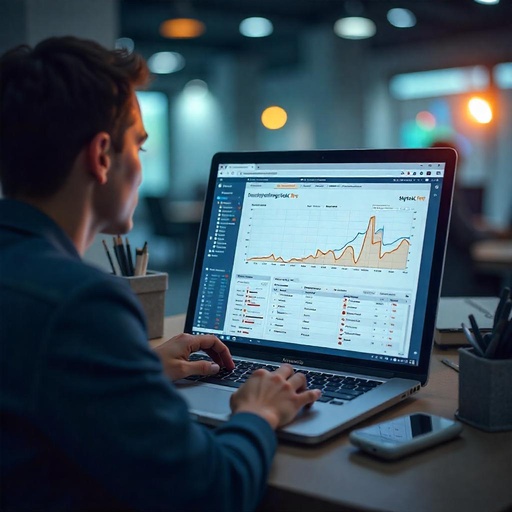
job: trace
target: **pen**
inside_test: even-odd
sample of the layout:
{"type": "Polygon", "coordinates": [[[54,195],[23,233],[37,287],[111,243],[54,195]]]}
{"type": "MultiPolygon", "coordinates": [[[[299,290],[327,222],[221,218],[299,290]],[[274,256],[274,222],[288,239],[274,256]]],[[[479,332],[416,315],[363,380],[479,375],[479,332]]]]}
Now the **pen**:
{"type": "Polygon", "coordinates": [[[110,252],[106,243],[104,239],[102,241],[104,247],[110,264],[112,271],[113,275],[117,275],[113,262],[110,252]]]}
{"type": "Polygon", "coordinates": [[[123,276],[128,276],[129,272],[128,263],[124,247],[121,236],[117,235],[115,239],[115,246],[117,251],[118,257],[119,262],[121,267],[123,276]]]}
{"type": "Polygon", "coordinates": [[[506,301],[510,296],[510,288],[506,287],[502,290],[499,303],[495,313],[493,325],[493,332],[501,318],[502,310],[506,301]]]}
{"type": "Polygon", "coordinates": [[[512,318],[508,323],[503,332],[502,337],[502,341],[497,351],[497,356],[504,359],[512,358],[512,318]]]}
{"type": "Polygon", "coordinates": [[[480,348],[482,352],[485,352],[487,348],[487,344],[485,343],[479,328],[475,319],[474,315],[470,314],[469,318],[475,339],[480,348]]]}
{"type": "Polygon", "coordinates": [[[125,238],[126,242],[126,252],[128,259],[128,265],[129,275],[132,276],[134,275],[134,268],[133,261],[130,244],[128,238],[128,237],[125,238]]]}
{"type": "Polygon", "coordinates": [[[499,351],[498,349],[501,343],[501,337],[503,332],[507,326],[509,321],[508,318],[512,309],[512,300],[507,299],[504,303],[501,309],[499,318],[495,329],[493,332],[492,338],[485,352],[485,358],[494,358],[498,355],[499,351]]]}
{"type": "Polygon", "coordinates": [[[469,343],[472,345],[474,349],[476,354],[482,357],[485,357],[485,355],[476,341],[473,335],[467,326],[463,323],[462,322],[461,326],[465,336],[469,343]]]}
{"type": "Polygon", "coordinates": [[[118,266],[122,275],[124,276],[125,274],[121,258],[119,251],[119,248],[116,242],[116,237],[113,237],[113,246],[114,252],[118,266]]]}
{"type": "Polygon", "coordinates": [[[450,360],[446,358],[441,359],[441,361],[442,363],[451,368],[457,372],[459,372],[459,365],[450,360]]]}

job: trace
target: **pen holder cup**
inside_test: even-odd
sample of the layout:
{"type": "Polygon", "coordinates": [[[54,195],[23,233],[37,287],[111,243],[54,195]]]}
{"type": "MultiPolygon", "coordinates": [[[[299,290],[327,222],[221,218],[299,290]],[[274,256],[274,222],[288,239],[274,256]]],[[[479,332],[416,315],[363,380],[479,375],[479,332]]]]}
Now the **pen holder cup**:
{"type": "Polygon", "coordinates": [[[147,274],[142,276],[126,276],[120,278],[127,280],[132,290],[136,294],[145,313],[147,321],[148,335],[149,339],[157,338],[163,336],[165,303],[165,292],[168,287],[168,274],[163,272],[147,271],[147,274]]]}
{"type": "Polygon", "coordinates": [[[512,359],[486,359],[475,354],[472,348],[460,348],[459,353],[459,408],[457,414],[458,419],[479,429],[489,432],[495,432],[512,430],[512,359]]]}

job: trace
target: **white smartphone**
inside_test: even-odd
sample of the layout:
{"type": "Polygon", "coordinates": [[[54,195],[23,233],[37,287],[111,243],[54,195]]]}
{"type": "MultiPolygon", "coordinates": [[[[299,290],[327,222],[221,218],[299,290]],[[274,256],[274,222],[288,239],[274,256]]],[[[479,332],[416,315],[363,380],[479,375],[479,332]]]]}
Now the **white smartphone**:
{"type": "Polygon", "coordinates": [[[414,413],[368,427],[352,431],[349,436],[351,443],[368,453],[386,459],[396,459],[449,440],[459,435],[462,430],[462,426],[459,422],[426,413],[414,413]]]}

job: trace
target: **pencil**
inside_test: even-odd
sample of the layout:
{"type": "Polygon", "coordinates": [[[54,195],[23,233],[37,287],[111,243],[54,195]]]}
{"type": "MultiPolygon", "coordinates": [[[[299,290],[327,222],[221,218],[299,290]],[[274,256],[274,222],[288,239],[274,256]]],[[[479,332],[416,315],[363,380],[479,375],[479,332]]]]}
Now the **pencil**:
{"type": "Polygon", "coordinates": [[[117,275],[113,262],[110,252],[106,243],[104,239],[102,241],[112,270],[113,275],[117,275]]]}
{"type": "Polygon", "coordinates": [[[146,275],[147,271],[148,261],[149,255],[147,242],[145,242],[142,252],[143,256],[142,257],[142,275],[146,275]]]}
{"type": "Polygon", "coordinates": [[[139,276],[142,275],[142,267],[143,253],[142,249],[138,248],[136,248],[136,257],[135,272],[135,276],[139,276]]]}

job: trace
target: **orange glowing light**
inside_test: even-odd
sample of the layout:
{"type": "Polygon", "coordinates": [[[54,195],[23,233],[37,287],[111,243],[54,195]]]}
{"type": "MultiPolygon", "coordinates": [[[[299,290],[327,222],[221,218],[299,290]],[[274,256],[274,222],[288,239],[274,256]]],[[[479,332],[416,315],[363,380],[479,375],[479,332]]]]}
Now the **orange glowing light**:
{"type": "Polygon", "coordinates": [[[416,123],[422,128],[427,130],[431,130],[435,128],[436,124],[436,118],[431,112],[427,111],[420,111],[416,116],[416,123]]]}
{"type": "Polygon", "coordinates": [[[275,130],[282,128],[286,124],[287,120],[287,115],[286,111],[282,108],[278,106],[271,106],[264,110],[261,116],[261,121],[264,126],[268,129],[275,130]]]}
{"type": "Polygon", "coordinates": [[[478,97],[474,97],[469,100],[468,104],[468,108],[471,115],[478,123],[483,124],[488,124],[493,118],[493,114],[492,109],[490,103],[486,100],[482,98],[478,97]]]}
{"type": "Polygon", "coordinates": [[[176,18],[164,21],[160,26],[160,34],[164,37],[178,39],[189,39],[201,36],[206,30],[205,24],[198,20],[191,18],[176,18]]]}

